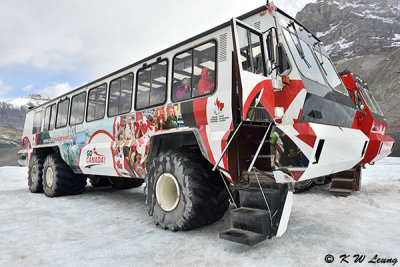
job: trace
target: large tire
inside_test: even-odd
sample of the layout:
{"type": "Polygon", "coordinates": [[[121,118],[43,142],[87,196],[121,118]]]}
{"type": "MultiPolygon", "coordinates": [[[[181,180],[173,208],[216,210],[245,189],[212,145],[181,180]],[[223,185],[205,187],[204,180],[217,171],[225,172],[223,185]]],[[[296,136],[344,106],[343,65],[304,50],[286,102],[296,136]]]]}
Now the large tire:
{"type": "Polygon", "coordinates": [[[222,218],[229,206],[229,195],[218,171],[213,173],[212,166],[200,153],[182,149],[177,149],[160,154],[150,165],[146,179],[146,188],[145,186],[146,199],[149,215],[153,217],[155,224],[165,229],[169,229],[174,231],[181,230],[187,230],[200,227],[214,222],[222,218]]]}
{"type": "Polygon", "coordinates": [[[111,184],[110,178],[106,177],[98,176],[93,176],[89,178],[89,180],[90,184],[94,187],[101,187],[110,186],[111,184]]]}
{"type": "Polygon", "coordinates": [[[315,185],[325,185],[331,182],[331,176],[323,176],[321,177],[320,177],[313,179],[315,185]]]}
{"type": "Polygon", "coordinates": [[[129,189],[139,187],[144,183],[144,179],[134,178],[127,178],[112,177],[110,180],[112,187],[113,188],[119,190],[129,189]]]}
{"type": "Polygon", "coordinates": [[[43,169],[43,186],[45,195],[49,197],[57,197],[61,196],[79,194],[83,192],[85,188],[86,184],[86,177],[79,175],[74,174],[70,167],[68,166],[58,154],[52,154],[47,156],[44,162],[43,169]]]}
{"type": "Polygon", "coordinates": [[[310,189],[314,186],[314,182],[313,179],[309,179],[309,180],[302,181],[300,182],[296,182],[294,185],[294,193],[300,193],[306,191],[310,189]]]}
{"type": "Polygon", "coordinates": [[[42,156],[38,154],[34,154],[31,159],[29,163],[28,174],[28,184],[29,190],[33,193],[39,193],[43,192],[43,183],[42,185],[43,177],[43,166],[44,160],[43,156],[42,156]]]}

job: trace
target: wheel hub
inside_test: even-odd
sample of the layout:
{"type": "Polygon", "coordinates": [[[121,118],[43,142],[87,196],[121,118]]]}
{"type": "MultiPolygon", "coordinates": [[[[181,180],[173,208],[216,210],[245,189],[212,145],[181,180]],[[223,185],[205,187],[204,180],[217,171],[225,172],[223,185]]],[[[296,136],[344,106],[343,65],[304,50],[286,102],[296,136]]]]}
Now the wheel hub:
{"type": "Polygon", "coordinates": [[[169,173],[163,173],[158,179],[156,185],[156,198],[159,205],[164,211],[170,211],[174,210],[177,206],[179,202],[180,196],[180,191],[178,182],[175,177],[175,176],[169,173]]]}
{"type": "Polygon", "coordinates": [[[46,171],[46,184],[48,187],[52,187],[54,180],[54,175],[53,171],[51,167],[48,167],[46,171]]]}

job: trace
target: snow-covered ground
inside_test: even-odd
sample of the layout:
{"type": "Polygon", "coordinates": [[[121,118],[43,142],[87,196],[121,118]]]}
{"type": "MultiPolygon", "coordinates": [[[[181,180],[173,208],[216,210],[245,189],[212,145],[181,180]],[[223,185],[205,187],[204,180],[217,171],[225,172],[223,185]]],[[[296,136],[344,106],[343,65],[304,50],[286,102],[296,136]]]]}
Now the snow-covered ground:
{"type": "Polygon", "coordinates": [[[20,167],[0,167],[0,266],[99,266],[147,266],[151,265],[168,266],[318,266],[326,264],[324,260],[326,254],[333,254],[336,263],[340,262],[339,254],[366,254],[365,263],[376,254],[382,258],[396,258],[400,261],[400,158],[388,158],[363,171],[362,191],[344,199],[332,196],[328,193],[328,186],[312,188],[309,192],[295,195],[293,208],[287,232],[280,238],[274,238],[250,247],[218,239],[219,232],[230,227],[229,213],[219,222],[201,229],[183,232],[166,231],[154,226],[151,218],[147,214],[143,187],[124,191],[115,191],[108,188],[96,189],[88,186],[86,194],[49,199],[42,194],[31,194],[27,187],[27,169],[20,167]]]}

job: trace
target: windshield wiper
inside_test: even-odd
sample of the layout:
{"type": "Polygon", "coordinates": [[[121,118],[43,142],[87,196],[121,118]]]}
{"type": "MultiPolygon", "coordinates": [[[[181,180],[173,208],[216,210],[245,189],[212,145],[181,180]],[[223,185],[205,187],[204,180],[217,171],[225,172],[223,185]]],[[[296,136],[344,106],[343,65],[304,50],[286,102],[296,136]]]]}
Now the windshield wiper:
{"type": "Polygon", "coordinates": [[[319,63],[321,67],[324,72],[325,75],[328,76],[328,74],[326,70],[323,65],[324,64],[322,52],[320,42],[316,42],[316,44],[315,42],[313,46],[315,49],[315,47],[318,43],[319,51],[316,51],[320,54],[321,60],[318,58],[318,55],[317,58],[319,63]]]}
{"type": "Polygon", "coordinates": [[[297,50],[301,58],[302,59],[303,59],[306,64],[308,68],[311,68],[311,64],[309,63],[305,57],[304,51],[302,47],[301,42],[296,29],[295,24],[294,22],[290,22],[289,26],[293,26],[292,27],[294,30],[294,35],[295,35],[297,40],[297,45],[296,43],[293,39],[293,36],[291,35],[290,35],[293,42],[294,43],[297,50]]]}

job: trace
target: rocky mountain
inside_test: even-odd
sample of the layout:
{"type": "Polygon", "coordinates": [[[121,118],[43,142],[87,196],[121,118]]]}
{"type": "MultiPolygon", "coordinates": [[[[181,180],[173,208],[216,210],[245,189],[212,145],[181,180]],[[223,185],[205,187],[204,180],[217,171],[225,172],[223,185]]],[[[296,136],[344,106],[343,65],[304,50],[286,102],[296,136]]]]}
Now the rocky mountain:
{"type": "Polygon", "coordinates": [[[400,27],[400,0],[317,0],[316,2],[307,4],[296,16],[298,20],[318,36],[325,43],[325,47],[335,62],[338,72],[348,69],[357,74],[368,83],[369,88],[377,100],[388,122],[388,131],[396,140],[395,149],[392,155],[400,156],[400,27]]]}
{"type": "Polygon", "coordinates": [[[346,58],[365,55],[373,53],[380,53],[384,51],[390,51],[400,46],[400,0],[318,0],[317,2],[308,4],[297,14],[296,18],[300,21],[325,42],[325,47],[332,56],[334,60],[340,60],[346,58]]]}
{"type": "Polygon", "coordinates": [[[20,145],[23,127],[24,127],[26,112],[30,107],[34,107],[42,104],[48,101],[50,98],[45,98],[38,94],[32,94],[25,96],[4,100],[0,100],[0,166],[12,166],[17,165],[16,159],[16,155],[20,145]]]}
{"type": "Polygon", "coordinates": [[[38,94],[32,94],[30,95],[24,96],[16,98],[7,99],[0,102],[0,127],[4,127],[14,129],[18,129],[22,130],[24,126],[26,112],[30,107],[34,107],[42,104],[48,101],[50,98],[44,98],[38,94]]]}

